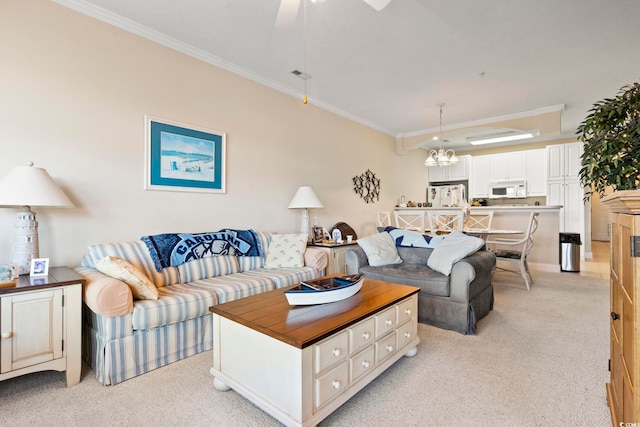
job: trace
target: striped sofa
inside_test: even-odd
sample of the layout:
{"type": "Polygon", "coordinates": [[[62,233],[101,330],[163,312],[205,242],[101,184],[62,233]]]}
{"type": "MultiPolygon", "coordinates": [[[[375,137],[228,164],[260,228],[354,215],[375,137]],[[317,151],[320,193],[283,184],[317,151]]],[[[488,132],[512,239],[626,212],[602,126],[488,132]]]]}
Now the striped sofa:
{"type": "MultiPolygon", "coordinates": [[[[200,352],[212,349],[212,317],[208,307],[218,304],[294,284],[320,276],[327,264],[327,255],[318,249],[307,248],[305,254],[305,266],[298,268],[264,269],[264,257],[218,256],[203,258],[157,272],[144,241],[132,241],[89,246],[89,251],[76,269],[87,281],[83,294],[83,357],[94,371],[99,382],[105,385],[112,385],[200,352]],[[94,264],[106,255],[125,259],[147,275],[160,292],[158,300],[134,300],[129,286],[121,281],[103,274],[94,268],[94,264]]],[[[257,232],[262,247],[267,249],[273,233],[257,232]]]]}

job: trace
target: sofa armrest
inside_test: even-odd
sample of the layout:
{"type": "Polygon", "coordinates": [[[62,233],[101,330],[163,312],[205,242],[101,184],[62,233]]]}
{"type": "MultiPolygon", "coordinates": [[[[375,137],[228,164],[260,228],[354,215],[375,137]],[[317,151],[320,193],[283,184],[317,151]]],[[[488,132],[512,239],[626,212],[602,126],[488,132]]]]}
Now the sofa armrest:
{"type": "Polygon", "coordinates": [[[106,275],[90,267],[77,267],[76,271],[84,277],[86,282],[83,288],[83,300],[88,307],[95,313],[107,317],[115,317],[127,314],[133,312],[133,296],[129,286],[125,283],[119,280],[106,275]]]}
{"type": "Polygon", "coordinates": [[[486,286],[491,282],[492,273],[496,265],[496,257],[492,252],[485,250],[481,250],[461,260],[454,264],[450,277],[450,298],[455,301],[464,302],[468,302],[486,286]],[[471,289],[474,286],[480,289],[471,289]]]}
{"type": "Polygon", "coordinates": [[[357,246],[350,249],[348,249],[345,254],[345,262],[347,269],[346,273],[349,275],[354,274],[358,274],[361,267],[369,265],[368,260],[366,254],[362,248],[357,246]]]}
{"type": "Polygon", "coordinates": [[[304,261],[306,266],[314,267],[318,272],[325,270],[328,264],[328,258],[327,253],[319,249],[311,247],[307,247],[304,254],[304,261]]]}

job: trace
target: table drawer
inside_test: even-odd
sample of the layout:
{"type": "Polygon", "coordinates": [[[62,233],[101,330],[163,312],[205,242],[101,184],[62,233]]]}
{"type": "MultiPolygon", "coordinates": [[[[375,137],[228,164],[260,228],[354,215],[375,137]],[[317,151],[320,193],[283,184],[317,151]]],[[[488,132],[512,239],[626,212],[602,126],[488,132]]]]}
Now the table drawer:
{"type": "Polygon", "coordinates": [[[321,342],[315,346],[315,356],[316,360],[315,367],[315,372],[318,373],[335,364],[346,359],[348,355],[348,334],[346,330],[321,342]]]}
{"type": "Polygon", "coordinates": [[[396,352],[396,333],[394,332],[375,343],[376,351],[376,363],[379,363],[392,355],[396,352]]]}
{"type": "Polygon", "coordinates": [[[356,381],[361,377],[371,371],[375,365],[375,350],[373,344],[370,347],[357,354],[350,359],[351,369],[351,375],[352,383],[356,381]]]}
{"type": "Polygon", "coordinates": [[[397,322],[399,325],[417,316],[417,299],[413,298],[409,298],[398,305],[398,317],[397,322]]]}
{"type": "Polygon", "coordinates": [[[408,322],[398,328],[397,333],[397,350],[402,348],[409,343],[413,341],[417,332],[417,328],[415,328],[416,324],[413,322],[408,322]]]}
{"type": "Polygon", "coordinates": [[[350,354],[356,353],[361,349],[373,343],[374,339],[375,323],[373,318],[370,318],[349,329],[350,354]]]}
{"type": "Polygon", "coordinates": [[[347,390],[349,386],[349,365],[346,361],[315,380],[315,404],[316,408],[320,408],[335,397],[347,390]]]}
{"type": "Polygon", "coordinates": [[[376,339],[382,337],[388,332],[394,329],[397,323],[396,314],[396,306],[387,309],[376,315],[375,317],[376,339]]]}

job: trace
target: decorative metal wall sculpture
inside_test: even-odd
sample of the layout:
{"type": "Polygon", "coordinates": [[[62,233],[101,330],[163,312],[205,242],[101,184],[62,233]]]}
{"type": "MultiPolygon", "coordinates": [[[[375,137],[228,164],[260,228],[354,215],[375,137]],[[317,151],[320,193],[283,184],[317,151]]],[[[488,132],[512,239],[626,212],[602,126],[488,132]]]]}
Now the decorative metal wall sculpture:
{"type": "Polygon", "coordinates": [[[366,172],[359,176],[353,177],[354,189],[355,193],[359,195],[366,203],[374,203],[375,201],[379,201],[380,185],[380,179],[376,178],[375,174],[368,169],[366,172]]]}

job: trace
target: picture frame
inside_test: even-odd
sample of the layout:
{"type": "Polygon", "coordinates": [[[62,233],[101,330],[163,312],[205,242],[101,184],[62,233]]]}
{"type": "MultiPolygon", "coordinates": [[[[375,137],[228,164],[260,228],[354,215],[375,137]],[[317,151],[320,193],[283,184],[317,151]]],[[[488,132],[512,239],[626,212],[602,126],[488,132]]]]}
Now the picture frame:
{"type": "Polygon", "coordinates": [[[44,276],[48,276],[49,264],[49,258],[35,258],[31,260],[30,271],[30,276],[35,277],[44,276]]]}
{"type": "Polygon", "coordinates": [[[146,115],[145,116],[145,190],[179,191],[217,193],[226,193],[226,133],[146,115]]]}
{"type": "Polygon", "coordinates": [[[323,227],[316,226],[312,226],[312,239],[313,243],[320,243],[322,242],[324,238],[323,227]]]}

